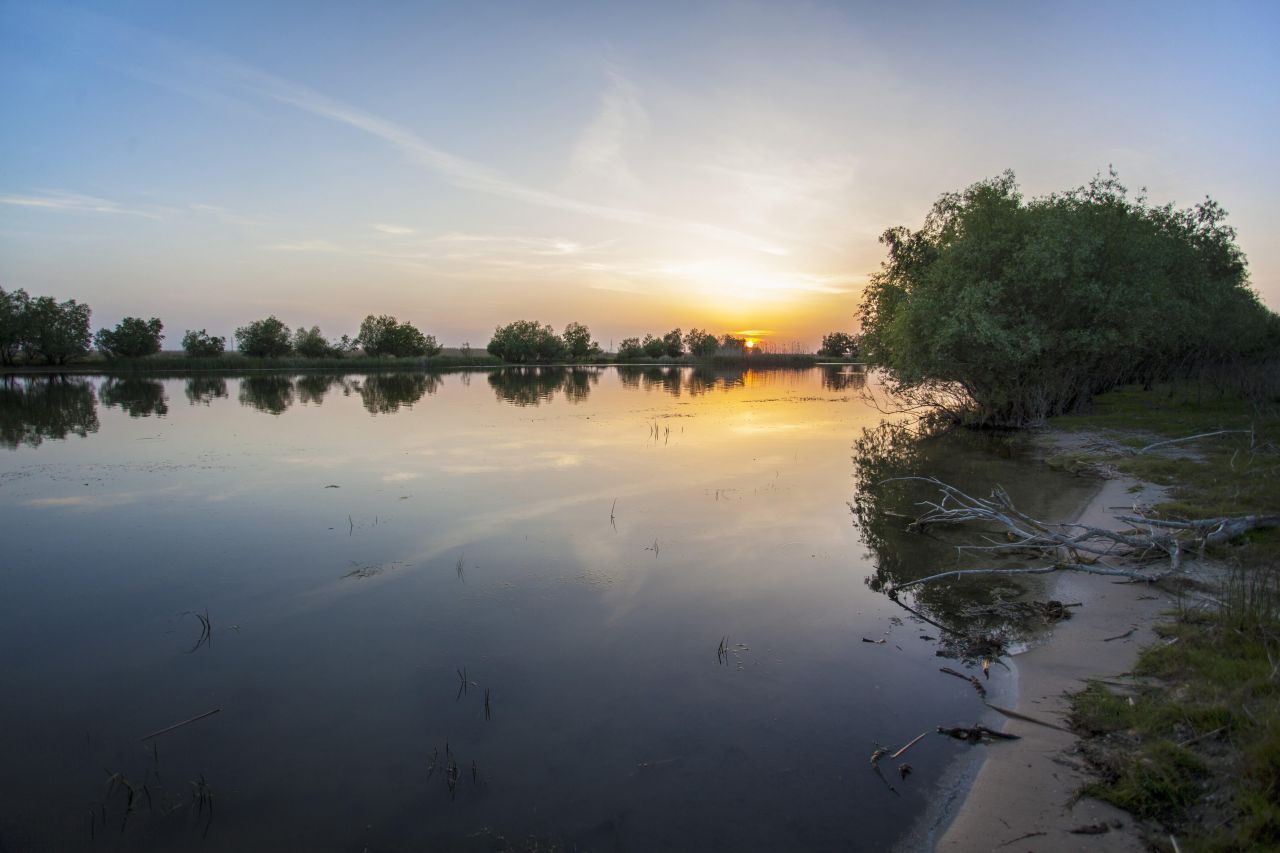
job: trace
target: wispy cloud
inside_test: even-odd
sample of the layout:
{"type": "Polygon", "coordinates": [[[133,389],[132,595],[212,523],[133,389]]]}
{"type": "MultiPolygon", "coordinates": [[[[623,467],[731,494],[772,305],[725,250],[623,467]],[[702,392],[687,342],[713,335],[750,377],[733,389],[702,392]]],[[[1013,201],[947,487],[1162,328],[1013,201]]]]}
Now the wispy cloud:
{"type": "MultiPolygon", "coordinates": [[[[790,254],[788,249],[771,240],[720,225],[671,217],[647,211],[591,202],[519,182],[486,165],[439,149],[405,126],[227,56],[184,42],[92,15],[103,29],[138,48],[136,52],[168,66],[163,73],[137,62],[121,70],[140,79],[190,97],[224,94],[211,90],[210,81],[220,83],[228,93],[253,96],[286,105],[306,113],[362,132],[399,150],[410,161],[459,188],[549,209],[560,210],[596,219],[684,234],[778,256],[790,254]]],[[[639,105],[628,105],[625,87],[619,89],[616,76],[613,95],[606,94],[605,117],[593,143],[587,145],[584,156],[598,165],[616,161],[609,152],[614,127],[633,127],[639,105]],[[610,117],[611,109],[625,122],[610,117]]]]}
{"type": "Polygon", "coordinates": [[[0,203],[16,206],[34,208],[55,212],[78,214],[114,214],[136,216],[157,220],[163,218],[160,214],[154,211],[127,207],[113,201],[97,197],[59,190],[42,190],[33,195],[24,195],[10,194],[0,195],[0,203]]]}
{"type": "Polygon", "coordinates": [[[627,147],[648,129],[648,116],[641,104],[635,87],[617,69],[609,69],[611,85],[603,94],[598,112],[581,133],[573,151],[572,159],[574,170],[580,175],[587,175],[630,188],[638,188],[639,182],[631,169],[626,156],[627,147]]]}
{"type": "Polygon", "coordinates": [[[201,203],[191,203],[187,205],[188,209],[196,213],[207,215],[224,222],[233,224],[258,227],[270,224],[268,221],[259,217],[247,216],[237,213],[220,206],[201,203]]]}
{"type": "Polygon", "coordinates": [[[415,229],[403,226],[393,224],[375,223],[371,227],[376,231],[393,236],[405,236],[415,234],[415,229]]]}

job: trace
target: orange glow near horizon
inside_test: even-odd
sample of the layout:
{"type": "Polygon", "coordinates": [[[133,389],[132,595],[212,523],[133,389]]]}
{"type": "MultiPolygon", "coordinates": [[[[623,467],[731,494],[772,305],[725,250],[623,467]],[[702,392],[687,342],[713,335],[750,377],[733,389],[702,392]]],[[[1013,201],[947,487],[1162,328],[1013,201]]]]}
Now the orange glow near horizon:
{"type": "Polygon", "coordinates": [[[755,347],[757,343],[756,339],[752,338],[747,338],[745,342],[746,348],[751,349],[755,347]]]}

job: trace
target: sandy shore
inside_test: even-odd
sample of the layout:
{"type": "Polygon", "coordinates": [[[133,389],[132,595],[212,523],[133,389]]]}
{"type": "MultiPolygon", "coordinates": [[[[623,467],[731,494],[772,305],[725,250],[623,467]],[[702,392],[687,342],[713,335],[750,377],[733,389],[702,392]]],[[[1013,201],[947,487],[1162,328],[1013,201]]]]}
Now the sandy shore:
{"type": "MultiPolygon", "coordinates": [[[[1021,736],[1020,740],[980,747],[987,754],[966,795],[933,848],[942,853],[1001,850],[1022,851],[1139,851],[1145,849],[1130,815],[1092,798],[1072,802],[1076,791],[1087,781],[1081,758],[1073,753],[1076,739],[1071,733],[1015,719],[997,717],[1004,731],[1021,736]],[[1096,834],[1076,834],[1070,830],[1105,825],[1108,831],[1096,834]]],[[[1107,578],[1080,574],[1061,574],[1050,595],[1064,602],[1083,602],[1071,619],[1057,624],[1048,640],[1011,659],[1017,686],[1016,712],[1065,727],[1069,710],[1066,694],[1081,690],[1086,679],[1114,677],[1133,668],[1139,649],[1153,641],[1152,624],[1174,604],[1173,597],[1145,584],[1117,584],[1107,578]],[[1130,631],[1134,632],[1123,639],[1111,639],[1130,631]]],[[[1155,486],[1134,493],[1134,480],[1105,480],[1077,520],[1100,527],[1115,527],[1115,508],[1159,501],[1155,486]]]]}

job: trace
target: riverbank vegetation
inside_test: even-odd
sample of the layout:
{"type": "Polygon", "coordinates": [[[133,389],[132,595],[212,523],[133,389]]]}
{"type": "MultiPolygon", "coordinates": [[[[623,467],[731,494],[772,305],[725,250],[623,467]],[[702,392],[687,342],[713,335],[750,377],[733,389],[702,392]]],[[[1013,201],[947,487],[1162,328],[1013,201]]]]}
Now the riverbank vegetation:
{"type": "MultiPolygon", "coordinates": [[[[1220,585],[1185,594],[1183,604],[1159,630],[1164,639],[1142,653],[1132,681],[1093,684],[1075,698],[1075,725],[1086,737],[1085,752],[1102,775],[1085,793],[1114,803],[1176,835],[1184,850],[1272,849],[1280,844],[1280,529],[1258,529],[1208,552],[1223,568],[1220,585]]],[[[1099,397],[1088,413],[1054,420],[1054,427],[1090,434],[1083,451],[1055,456],[1052,464],[1084,472],[1116,471],[1168,486],[1170,499],[1152,510],[1164,517],[1202,518],[1280,510],[1280,412],[1215,384],[1183,383],[1149,389],[1127,388],[1099,397]],[[1189,436],[1204,437],[1162,445],[1161,452],[1141,452],[1155,443],[1189,436]]]]}
{"type": "Polygon", "coordinates": [[[861,314],[863,357],[885,369],[890,386],[908,407],[931,406],[966,424],[1021,427],[1084,409],[1096,395],[1126,383],[1150,384],[1217,370],[1226,380],[1239,375],[1280,371],[1280,317],[1263,306],[1248,284],[1245,261],[1223,209],[1211,200],[1180,210],[1131,197],[1113,172],[1078,189],[1024,200],[1012,172],[939,197],[919,230],[891,227],[880,237],[890,256],[868,286],[861,314]]]}

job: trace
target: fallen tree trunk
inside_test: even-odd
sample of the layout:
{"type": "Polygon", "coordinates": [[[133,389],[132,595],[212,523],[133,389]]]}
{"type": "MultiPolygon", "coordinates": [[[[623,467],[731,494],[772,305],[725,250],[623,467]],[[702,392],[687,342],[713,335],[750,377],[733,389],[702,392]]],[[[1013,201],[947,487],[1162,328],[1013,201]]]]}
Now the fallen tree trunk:
{"type": "MultiPolygon", "coordinates": [[[[987,499],[975,497],[935,478],[916,476],[883,481],[920,481],[939,488],[941,499],[919,503],[926,510],[908,526],[921,531],[932,525],[989,524],[1003,529],[1008,541],[1000,542],[988,538],[985,545],[956,545],[958,551],[1031,551],[1053,558],[1052,566],[1018,570],[976,569],[972,573],[1007,571],[1038,574],[1064,570],[1123,576],[1146,581],[1150,577],[1121,569],[1095,567],[1102,557],[1125,557],[1142,560],[1159,553],[1167,556],[1174,571],[1180,569],[1184,554],[1228,541],[1253,529],[1280,526],[1280,515],[1258,514],[1197,520],[1148,518],[1139,514],[1115,516],[1131,528],[1127,530],[1113,530],[1075,523],[1053,524],[1036,519],[1017,509],[1009,495],[998,485],[987,499]]],[[[957,571],[911,583],[919,583],[962,572],[957,571]]]]}

